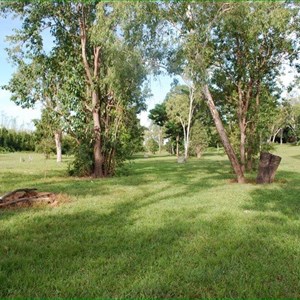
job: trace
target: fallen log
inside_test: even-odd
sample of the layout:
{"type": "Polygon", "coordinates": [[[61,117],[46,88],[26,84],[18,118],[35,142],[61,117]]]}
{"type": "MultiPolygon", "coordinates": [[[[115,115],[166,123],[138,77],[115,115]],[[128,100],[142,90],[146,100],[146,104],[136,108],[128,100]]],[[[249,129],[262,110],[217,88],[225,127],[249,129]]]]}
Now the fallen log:
{"type": "Polygon", "coordinates": [[[22,198],[15,200],[3,203],[0,203],[0,207],[10,206],[11,205],[23,202],[43,201],[47,201],[47,203],[55,202],[54,201],[54,199],[50,197],[45,197],[35,196],[37,197],[23,198],[22,198]]]}
{"type": "Polygon", "coordinates": [[[40,201],[50,203],[54,202],[56,199],[56,194],[47,192],[37,192],[37,188],[22,188],[7,193],[0,197],[0,208],[9,206],[21,203],[25,203],[30,204],[33,202],[37,202],[40,201]]]}
{"type": "MultiPolygon", "coordinates": [[[[36,194],[37,189],[35,188],[20,188],[22,189],[17,189],[13,191],[7,193],[0,197],[0,202],[4,202],[6,200],[10,198],[18,193],[23,193],[23,197],[27,192],[27,194],[30,193],[36,194]]],[[[21,197],[19,196],[18,196],[19,198],[21,197]]]]}

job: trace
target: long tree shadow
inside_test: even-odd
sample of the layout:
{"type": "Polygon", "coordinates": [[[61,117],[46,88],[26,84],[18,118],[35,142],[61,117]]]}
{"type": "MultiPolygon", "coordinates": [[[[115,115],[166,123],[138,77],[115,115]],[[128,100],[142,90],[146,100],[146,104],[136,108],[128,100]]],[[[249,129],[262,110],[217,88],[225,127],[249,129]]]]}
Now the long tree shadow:
{"type": "Polygon", "coordinates": [[[202,160],[198,161],[192,160],[185,164],[177,164],[175,160],[142,160],[135,164],[133,169],[130,171],[129,176],[123,176],[115,178],[98,179],[88,178],[67,178],[60,175],[48,173],[48,177],[44,177],[39,174],[35,174],[27,175],[10,173],[4,177],[3,188],[7,185],[11,184],[12,178],[14,178],[14,188],[25,187],[35,187],[39,190],[60,193],[65,193],[71,196],[79,197],[83,196],[85,197],[99,195],[99,197],[107,195],[117,188],[128,187],[138,187],[147,186],[155,191],[157,182],[165,183],[169,186],[185,189],[177,196],[197,193],[201,190],[209,189],[214,187],[219,184],[223,184],[225,180],[232,178],[234,174],[231,174],[228,162],[221,160],[220,161],[202,160]]]}
{"type": "Polygon", "coordinates": [[[235,218],[229,213],[218,215],[213,219],[206,218],[204,210],[192,219],[189,212],[165,216],[155,224],[140,225],[132,216],[144,205],[135,201],[116,204],[109,213],[90,210],[59,214],[37,215],[27,221],[26,225],[20,224],[9,229],[4,227],[0,228],[0,235],[2,243],[0,265],[2,286],[0,292],[1,297],[74,297],[91,297],[112,298],[117,297],[162,298],[183,297],[187,298],[204,297],[296,297],[300,287],[297,274],[290,271],[291,264],[299,265],[300,261],[299,251],[294,252],[288,248],[283,250],[283,245],[274,241],[273,237],[263,236],[248,224],[236,224],[235,218]],[[292,261],[286,261],[292,257],[292,261]]]}
{"type": "Polygon", "coordinates": [[[278,172],[277,181],[280,184],[273,184],[264,186],[260,186],[254,191],[251,194],[252,199],[251,202],[244,206],[245,209],[258,211],[263,212],[277,212],[287,216],[293,219],[300,219],[300,174],[295,172],[280,171],[278,172]]]}

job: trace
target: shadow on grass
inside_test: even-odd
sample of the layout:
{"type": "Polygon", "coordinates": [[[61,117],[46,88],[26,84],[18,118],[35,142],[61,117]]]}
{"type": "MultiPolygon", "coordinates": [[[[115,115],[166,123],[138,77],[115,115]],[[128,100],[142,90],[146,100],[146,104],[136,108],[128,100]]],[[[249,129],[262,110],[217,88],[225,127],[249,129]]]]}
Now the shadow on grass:
{"type": "Polygon", "coordinates": [[[245,209],[258,211],[265,212],[277,212],[282,214],[292,219],[300,219],[300,174],[295,172],[279,171],[276,178],[278,182],[285,182],[281,184],[274,184],[262,186],[258,186],[260,187],[251,193],[252,199],[250,203],[244,206],[245,209]]]}
{"type": "Polygon", "coordinates": [[[17,188],[24,187],[34,187],[41,191],[46,191],[60,193],[65,193],[71,196],[85,197],[99,195],[99,197],[109,194],[116,188],[139,187],[146,186],[150,189],[152,194],[155,190],[158,183],[166,184],[171,189],[177,188],[181,191],[174,196],[176,197],[184,196],[188,195],[192,196],[202,190],[209,189],[214,187],[220,184],[224,184],[224,180],[232,178],[234,174],[231,174],[229,165],[226,160],[190,160],[185,164],[177,164],[176,159],[169,158],[164,160],[156,160],[148,159],[137,161],[129,172],[129,176],[124,176],[112,178],[99,179],[66,177],[65,171],[54,169],[44,173],[34,174],[23,174],[15,172],[7,172],[3,174],[3,185],[0,189],[5,189],[3,192],[17,188]]]}
{"type": "Polygon", "coordinates": [[[288,248],[284,249],[270,237],[262,236],[246,224],[237,225],[230,213],[217,215],[212,219],[205,218],[205,211],[196,213],[191,211],[165,216],[155,224],[147,222],[143,225],[137,224],[133,214],[145,205],[134,201],[128,201],[114,206],[111,212],[105,213],[89,210],[67,213],[43,215],[36,215],[26,220],[26,224],[20,223],[11,228],[0,227],[1,248],[0,275],[1,283],[0,297],[70,297],[135,298],[207,297],[290,297],[297,296],[300,286],[297,273],[291,272],[293,264],[300,265],[300,256],[288,248]]]}

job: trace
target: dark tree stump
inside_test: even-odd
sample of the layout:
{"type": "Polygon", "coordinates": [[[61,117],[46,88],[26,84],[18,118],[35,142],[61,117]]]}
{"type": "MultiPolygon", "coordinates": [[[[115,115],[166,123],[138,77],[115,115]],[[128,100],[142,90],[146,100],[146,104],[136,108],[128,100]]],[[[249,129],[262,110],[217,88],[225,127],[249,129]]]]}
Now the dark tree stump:
{"type": "Polygon", "coordinates": [[[281,161],[281,157],[272,154],[267,152],[261,152],[258,173],[256,180],[256,183],[260,184],[271,183],[273,182],[275,177],[276,171],[281,161]]]}

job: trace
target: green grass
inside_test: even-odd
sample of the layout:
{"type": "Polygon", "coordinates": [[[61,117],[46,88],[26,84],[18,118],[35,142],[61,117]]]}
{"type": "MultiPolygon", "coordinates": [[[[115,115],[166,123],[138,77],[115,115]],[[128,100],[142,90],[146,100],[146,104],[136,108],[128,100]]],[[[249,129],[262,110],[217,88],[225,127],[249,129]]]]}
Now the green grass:
{"type": "MultiPolygon", "coordinates": [[[[34,154],[33,161],[19,162],[20,154],[0,154],[0,194],[21,187],[36,187],[41,191],[68,193],[73,200],[58,207],[39,207],[0,211],[0,297],[55,297],[150,298],[233,297],[237,298],[282,297],[287,298],[300,297],[300,147],[281,146],[276,151],[283,159],[276,177],[276,183],[266,186],[251,184],[242,185],[231,183],[232,176],[226,157],[215,152],[206,153],[200,161],[192,159],[186,164],[177,164],[174,158],[165,156],[146,159],[139,157],[132,161],[129,176],[100,180],[72,178],[66,176],[67,161],[58,166],[54,159],[46,161],[40,155],[34,154]]],[[[256,178],[254,173],[248,179],[256,178]]]]}

